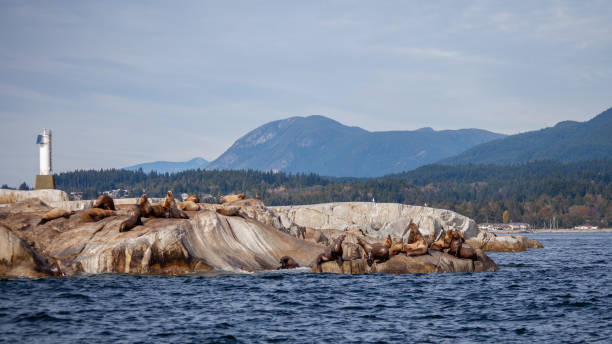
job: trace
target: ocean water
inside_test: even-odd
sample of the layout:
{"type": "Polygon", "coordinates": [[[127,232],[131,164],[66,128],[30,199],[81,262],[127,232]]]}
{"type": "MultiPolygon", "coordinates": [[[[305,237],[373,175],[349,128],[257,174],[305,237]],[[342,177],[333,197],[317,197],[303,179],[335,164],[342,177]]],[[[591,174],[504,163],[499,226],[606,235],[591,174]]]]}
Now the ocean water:
{"type": "Polygon", "coordinates": [[[281,342],[317,343],[324,342],[351,343],[380,342],[496,342],[612,343],[612,233],[546,234],[529,235],[545,244],[545,249],[519,253],[490,253],[501,269],[492,273],[425,274],[415,275],[319,275],[298,271],[235,275],[226,274],[174,277],[113,275],[30,280],[26,279],[0,279],[0,342],[15,343],[23,342],[34,343],[76,342],[175,343],[207,342],[230,343],[281,342]]]}

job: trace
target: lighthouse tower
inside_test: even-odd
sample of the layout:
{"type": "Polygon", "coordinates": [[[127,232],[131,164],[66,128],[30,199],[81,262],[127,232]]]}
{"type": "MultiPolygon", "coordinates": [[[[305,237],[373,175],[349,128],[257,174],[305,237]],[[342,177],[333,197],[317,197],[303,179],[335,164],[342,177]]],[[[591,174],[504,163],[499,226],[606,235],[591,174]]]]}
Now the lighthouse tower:
{"type": "Polygon", "coordinates": [[[54,189],[55,187],[54,177],[52,174],[52,140],[51,130],[43,129],[41,134],[37,136],[37,140],[36,142],[39,146],[40,172],[36,177],[35,185],[35,189],[54,189]]]}

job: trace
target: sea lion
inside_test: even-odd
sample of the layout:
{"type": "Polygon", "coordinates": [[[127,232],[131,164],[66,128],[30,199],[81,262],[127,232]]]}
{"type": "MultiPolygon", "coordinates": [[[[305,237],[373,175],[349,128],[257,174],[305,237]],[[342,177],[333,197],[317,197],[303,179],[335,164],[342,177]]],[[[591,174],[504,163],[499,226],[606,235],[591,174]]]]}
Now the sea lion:
{"type": "Polygon", "coordinates": [[[416,224],[410,222],[409,226],[408,237],[408,244],[404,245],[403,249],[402,251],[406,253],[407,256],[417,256],[422,255],[427,253],[428,246],[426,241],[420,232],[416,224]]]}
{"type": "Polygon", "coordinates": [[[84,222],[96,222],[110,216],[114,216],[115,212],[111,210],[102,209],[98,208],[92,208],[85,210],[81,215],[81,221],[84,222]]]}
{"type": "Polygon", "coordinates": [[[189,219],[189,217],[186,213],[179,209],[171,191],[168,191],[164,202],[162,206],[166,211],[166,215],[168,218],[189,219]]]}
{"type": "Polygon", "coordinates": [[[153,212],[152,206],[151,205],[148,199],[146,194],[143,194],[139,200],[138,204],[141,215],[141,216],[146,217],[150,217],[153,212]]]}
{"type": "Polygon", "coordinates": [[[184,200],[187,201],[191,201],[195,203],[200,203],[200,198],[198,196],[194,195],[190,195],[184,200]]]}
{"type": "Polygon", "coordinates": [[[139,209],[142,217],[152,218],[169,218],[169,210],[158,204],[152,205],[149,201],[146,194],[143,194],[139,200],[139,209]]]}
{"type": "Polygon", "coordinates": [[[140,207],[138,206],[134,206],[128,218],[120,224],[119,229],[120,232],[126,232],[139,225],[142,225],[140,207]]]}
{"type": "Polygon", "coordinates": [[[393,242],[390,248],[389,249],[389,255],[391,256],[396,255],[402,252],[403,251],[404,243],[401,239],[397,238],[393,238],[393,242]]]}
{"type": "Polygon", "coordinates": [[[452,234],[453,230],[446,231],[443,227],[440,232],[438,234],[435,240],[429,247],[429,249],[437,251],[442,251],[449,248],[452,238],[452,234]]]}
{"type": "Polygon", "coordinates": [[[170,208],[175,207],[176,209],[177,205],[176,202],[173,196],[172,191],[168,191],[165,198],[164,203],[161,205],[165,208],[170,208]]]}
{"type": "Polygon", "coordinates": [[[389,259],[389,248],[383,245],[379,244],[375,244],[371,245],[361,238],[357,238],[358,243],[364,250],[367,263],[370,268],[376,259],[380,263],[389,259]]]}
{"type": "Polygon", "coordinates": [[[299,265],[292,257],[288,256],[284,256],[280,258],[280,262],[281,266],[277,268],[277,270],[286,269],[291,269],[299,267],[299,265]]]}
{"type": "Polygon", "coordinates": [[[168,218],[179,219],[189,219],[189,217],[185,212],[181,210],[176,207],[172,207],[167,209],[168,213],[167,211],[168,218]]]}
{"type": "Polygon", "coordinates": [[[170,218],[169,213],[167,209],[162,206],[158,204],[153,204],[155,205],[151,205],[151,212],[148,217],[163,218],[170,218]]]}
{"type": "Polygon", "coordinates": [[[223,196],[220,200],[219,204],[222,204],[232,202],[238,200],[244,199],[245,198],[245,194],[243,193],[239,194],[235,194],[223,196]]]}
{"type": "Polygon", "coordinates": [[[451,231],[451,240],[448,251],[447,253],[454,256],[459,258],[477,260],[477,255],[475,250],[469,245],[465,244],[465,240],[461,232],[456,230],[451,231]]]}
{"type": "Polygon", "coordinates": [[[108,210],[116,210],[115,207],[113,199],[109,196],[105,195],[100,195],[94,204],[93,208],[96,208],[108,210]]]}
{"type": "Polygon", "coordinates": [[[50,212],[45,213],[38,224],[40,225],[44,224],[49,221],[62,217],[66,218],[67,219],[76,212],[74,211],[69,211],[59,208],[55,208],[49,211],[50,212]]]}
{"type": "Polygon", "coordinates": [[[321,264],[324,262],[335,260],[340,268],[343,263],[343,251],[342,244],[346,237],[346,234],[342,234],[334,240],[331,246],[327,248],[325,252],[321,253],[316,259],[316,263],[319,272],[322,272],[321,264]]]}
{"type": "Polygon", "coordinates": [[[179,209],[185,211],[196,211],[200,210],[200,206],[193,201],[188,201],[181,202],[178,206],[179,209]]]}
{"type": "Polygon", "coordinates": [[[225,206],[227,207],[220,208],[216,210],[216,212],[222,215],[227,216],[240,216],[240,213],[241,207],[237,206],[225,206]]]}
{"type": "Polygon", "coordinates": [[[391,248],[392,244],[393,244],[392,239],[390,235],[387,235],[387,236],[383,245],[388,248],[391,248]]]}

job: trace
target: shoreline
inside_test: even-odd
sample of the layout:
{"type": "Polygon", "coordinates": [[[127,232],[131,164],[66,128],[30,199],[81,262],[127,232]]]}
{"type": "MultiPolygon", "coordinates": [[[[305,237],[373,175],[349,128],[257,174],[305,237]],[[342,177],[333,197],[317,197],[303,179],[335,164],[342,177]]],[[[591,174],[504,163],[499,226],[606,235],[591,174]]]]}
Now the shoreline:
{"type": "Polygon", "coordinates": [[[601,233],[612,232],[612,228],[604,228],[600,229],[593,230],[579,229],[537,229],[531,230],[515,231],[511,230],[499,231],[490,231],[490,233],[499,234],[522,234],[545,233],[601,233]]]}

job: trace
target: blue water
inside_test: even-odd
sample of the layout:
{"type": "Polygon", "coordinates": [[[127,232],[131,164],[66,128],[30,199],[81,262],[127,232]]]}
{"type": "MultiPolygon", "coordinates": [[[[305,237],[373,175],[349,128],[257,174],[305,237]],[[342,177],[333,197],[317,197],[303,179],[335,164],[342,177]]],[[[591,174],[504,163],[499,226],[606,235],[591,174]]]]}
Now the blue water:
{"type": "Polygon", "coordinates": [[[612,339],[612,286],[611,251],[612,233],[592,234],[539,234],[530,236],[544,243],[545,249],[519,253],[490,253],[501,269],[494,273],[398,275],[317,275],[303,272],[173,277],[111,275],[31,280],[23,279],[0,279],[0,342],[46,343],[51,342],[176,342],[180,343],[199,342],[329,342],[348,343],[379,342],[499,342],[610,343],[612,339]]]}

